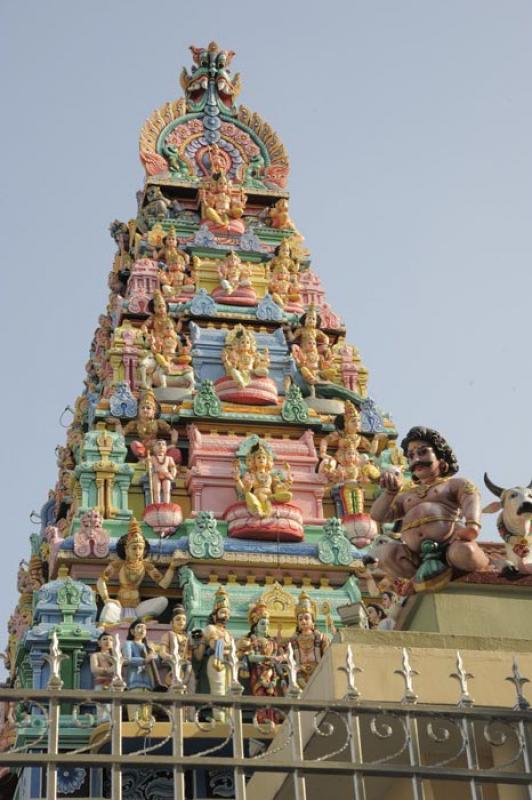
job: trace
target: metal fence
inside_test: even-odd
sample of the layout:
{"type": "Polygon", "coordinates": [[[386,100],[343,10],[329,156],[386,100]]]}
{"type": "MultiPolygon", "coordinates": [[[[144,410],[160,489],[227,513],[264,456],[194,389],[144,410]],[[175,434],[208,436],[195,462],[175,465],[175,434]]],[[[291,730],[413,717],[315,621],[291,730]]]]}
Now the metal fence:
{"type": "MultiPolygon", "coordinates": [[[[99,692],[60,689],[53,671],[48,690],[0,689],[0,701],[9,704],[9,717],[17,736],[14,747],[0,754],[0,767],[42,769],[46,800],[58,800],[58,771],[69,767],[103,771],[110,776],[108,796],[115,800],[129,799],[122,786],[125,770],[165,770],[170,777],[172,800],[185,800],[195,795],[189,777],[204,770],[220,770],[231,775],[235,800],[248,800],[258,794],[250,789],[265,772],[284,775],[278,786],[279,796],[305,800],[324,795],[313,784],[321,775],[341,781],[346,793],[334,791],[335,796],[365,800],[376,793],[369,788],[375,779],[391,779],[408,783],[413,800],[429,800],[432,781],[453,782],[453,796],[481,800],[492,791],[487,786],[521,786],[521,797],[532,800],[531,759],[532,712],[522,690],[528,680],[521,675],[515,659],[508,680],[514,684],[516,701],[514,709],[476,708],[467,688],[469,676],[458,652],[455,672],[450,676],[458,682],[456,706],[418,704],[414,684],[415,676],[406,649],[396,671],[405,681],[402,703],[365,703],[357,687],[357,667],[349,646],[345,663],[346,695],[341,701],[309,701],[301,699],[295,667],[291,672],[287,697],[274,698],[243,696],[235,666],[231,693],[223,697],[185,694],[182,686],[161,694],[124,690],[122,686],[99,692]],[[89,743],[75,749],[68,748],[61,733],[67,724],[84,735],[89,743]],[[189,742],[200,743],[192,753],[189,742]]],[[[499,789],[498,797],[505,797],[504,789],[499,789]]]]}

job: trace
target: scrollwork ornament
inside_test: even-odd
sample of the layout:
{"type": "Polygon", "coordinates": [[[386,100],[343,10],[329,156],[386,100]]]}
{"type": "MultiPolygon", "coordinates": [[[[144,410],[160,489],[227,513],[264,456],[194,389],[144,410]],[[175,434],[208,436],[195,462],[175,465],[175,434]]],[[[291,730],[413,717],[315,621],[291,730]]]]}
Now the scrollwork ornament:
{"type": "Polygon", "coordinates": [[[213,381],[205,380],[200,385],[198,391],[193,400],[193,408],[195,416],[220,416],[222,412],[221,404],[215,392],[213,381]]]}
{"type": "Polygon", "coordinates": [[[303,399],[300,388],[296,385],[293,382],[288,389],[282,406],[281,413],[283,420],[290,423],[302,423],[308,421],[308,408],[303,399]]]}
{"type": "Polygon", "coordinates": [[[343,727],[342,735],[345,735],[340,747],[326,754],[315,759],[317,761],[324,761],[334,758],[346,750],[350,745],[352,734],[346,718],[336,711],[330,710],[326,710],[326,712],[319,712],[313,716],[313,729],[319,736],[327,738],[333,736],[337,731],[336,726],[325,717],[330,716],[336,718],[343,727]],[[318,716],[323,717],[318,721],[318,716]]]}
{"type": "Polygon", "coordinates": [[[502,770],[514,764],[522,755],[526,747],[526,743],[518,725],[497,718],[486,723],[483,728],[483,734],[485,741],[493,747],[501,747],[508,743],[509,733],[514,737],[517,745],[517,749],[512,758],[503,763],[497,763],[494,768],[498,771],[502,770]]]}
{"type": "Polygon", "coordinates": [[[209,511],[200,511],[195,519],[194,527],[189,536],[188,543],[189,552],[195,558],[221,558],[224,553],[224,540],[222,535],[218,529],[216,520],[213,513],[209,511]]]}

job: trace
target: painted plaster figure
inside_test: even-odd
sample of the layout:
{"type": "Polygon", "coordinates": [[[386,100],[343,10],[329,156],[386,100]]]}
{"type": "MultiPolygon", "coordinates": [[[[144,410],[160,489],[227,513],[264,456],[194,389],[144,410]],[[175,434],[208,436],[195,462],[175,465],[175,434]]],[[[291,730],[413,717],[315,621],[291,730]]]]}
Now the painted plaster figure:
{"type": "Polygon", "coordinates": [[[271,516],[273,512],[272,503],[290,503],[292,496],[291,488],[292,482],[289,464],[285,465],[285,476],[272,472],[274,462],[273,455],[263,444],[257,443],[250,451],[246,459],[246,471],[241,476],[240,461],[235,462],[235,480],[237,487],[243,494],[248,510],[252,514],[263,518],[271,516]]]}
{"type": "MultiPolygon", "coordinates": [[[[281,666],[285,659],[278,640],[271,636],[269,630],[270,617],[265,603],[257,602],[250,607],[248,615],[250,630],[248,636],[238,641],[238,647],[242,660],[243,668],[242,677],[249,677],[249,690],[252,695],[263,697],[273,697],[282,695],[282,683],[281,666]]],[[[270,710],[261,710],[257,717],[259,722],[270,719],[275,722],[279,721],[277,712],[270,710]]]]}
{"type": "Polygon", "coordinates": [[[257,348],[255,338],[252,332],[246,329],[243,325],[239,324],[227,335],[224,349],[222,353],[222,360],[227,374],[242,388],[249,386],[253,378],[264,378],[268,376],[269,368],[269,354],[266,348],[261,354],[257,348]]]}
{"type": "Polygon", "coordinates": [[[289,239],[284,239],[278,247],[275,255],[268,264],[269,276],[269,291],[274,301],[283,308],[288,307],[297,313],[302,312],[299,273],[299,263],[293,256],[289,239]]]}
{"type": "Polygon", "coordinates": [[[140,596],[140,588],[147,574],[158,585],[164,589],[170,587],[177,564],[173,557],[164,575],[164,577],[149,559],[149,544],[141,532],[137,521],[133,518],[127,535],[121,537],[117,545],[118,560],[111,561],[97,581],[97,589],[104,603],[99,622],[101,626],[117,624],[123,619],[139,617],[159,617],[168,605],[167,597],[156,597],[141,601],[140,596]],[[119,587],[117,599],[110,599],[108,583],[111,579],[118,579],[119,587]]]}
{"type": "MultiPolygon", "coordinates": [[[[134,619],[129,628],[127,639],[122,648],[126,670],[126,684],[128,690],[153,691],[160,683],[157,665],[158,657],[154,647],[147,639],[147,625],[140,619],[134,619]]],[[[149,704],[138,705],[128,704],[128,719],[149,725],[152,717],[152,710],[149,704]]]]}
{"type": "MultiPolygon", "coordinates": [[[[171,226],[165,234],[162,230],[161,248],[155,248],[154,255],[155,259],[166,266],[166,270],[159,269],[159,278],[162,294],[169,298],[178,298],[182,293],[192,295],[195,289],[195,283],[193,275],[189,273],[190,261],[190,256],[179,248],[175,227],[171,226]]],[[[148,235],[148,242],[153,232],[153,228],[148,235]]]]}
{"type": "Polygon", "coordinates": [[[245,229],[244,224],[241,219],[243,215],[247,200],[247,196],[242,188],[232,184],[223,171],[212,175],[212,177],[206,180],[199,192],[201,207],[201,218],[214,232],[243,233],[245,229]]]}
{"type": "Polygon", "coordinates": [[[289,215],[289,211],[288,200],[285,198],[280,198],[268,212],[268,217],[271,227],[276,229],[295,230],[295,226],[289,215]]]}
{"type": "Polygon", "coordinates": [[[384,472],[381,478],[382,493],[373,504],[370,515],[379,523],[401,520],[401,542],[386,543],[378,548],[377,555],[381,568],[387,573],[396,577],[412,579],[416,591],[441,589],[451,580],[454,569],[464,572],[484,570],[490,561],[475,541],[480,529],[480,506],[478,489],[466,479],[454,477],[458,470],[458,464],[451,448],[439,433],[428,428],[416,427],[410,430],[401,445],[407,457],[414,484],[405,486],[401,475],[395,472],[384,472]],[[460,521],[461,516],[465,517],[465,524],[460,521]]]}
{"type": "MultiPolygon", "coordinates": [[[[160,641],[160,658],[163,663],[170,663],[173,657],[172,635],[176,643],[181,666],[180,677],[187,691],[195,692],[195,679],[191,660],[201,658],[202,652],[197,650],[201,643],[187,632],[187,618],[184,606],[178,605],[173,608],[170,631],[164,633],[160,641]]],[[[170,686],[172,674],[170,671],[166,678],[166,683],[170,686]]]]}
{"type": "MultiPolygon", "coordinates": [[[[205,654],[207,661],[207,675],[210,693],[219,696],[228,694],[230,683],[229,657],[234,638],[227,628],[227,624],[230,618],[230,606],[228,594],[224,587],[220,587],[215,596],[214,607],[208,619],[208,624],[204,630],[203,636],[206,647],[205,654]]],[[[215,720],[221,721],[225,720],[225,712],[220,709],[215,709],[212,714],[215,720]]]]}
{"type": "Polygon", "coordinates": [[[165,503],[169,504],[171,501],[171,490],[172,484],[177,475],[177,467],[172,457],[168,455],[166,442],[161,438],[152,445],[148,468],[150,472],[150,486],[154,503],[165,503]]]}
{"type": "Polygon", "coordinates": [[[290,640],[298,668],[298,682],[301,688],[305,687],[317,667],[330,643],[329,637],[319,631],[316,627],[314,606],[309,595],[303,591],[300,595],[296,610],[296,617],[297,623],[295,633],[290,640]]]}
{"type": "MultiPolygon", "coordinates": [[[[113,643],[113,638],[111,634],[104,632],[98,638],[98,644],[99,650],[90,656],[90,668],[94,681],[94,688],[96,692],[104,691],[110,688],[114,676],[113,643]]],[[[103,706],[98,706],[97,713],[97,718],[98,722],[110,721],[110,706],[106,704],[103,706]]]]}
{"type": "Polygon", "coordinates": [[[164,436],[169,438],[173,446],[171,454],[175,461],[179,463],[181,458],[179,452],[175,447],[179,434],[165,421],[156,417],[157,409],[157,402],[152,389],[147,389],[142,392],[139,405],[137,418],[127,423],[122,432],[126,435],[135,435],[140,437],[131,443],[131,449],[138,458],[145,458],[151,449],[156,440],[164,436]]]}
{"type": "Polygon", "coordinates": [[[506,563],[502,572],[504,576],[511,579],[517,577],[521,574],[532,574],[532,480],[526,487],[518,486],[505,489],[494,484],[485,472],[484,481],[488,489],[500,499],[491,503],[483,509],[483,513],[493,513],[500,511],[497,521],[497,529],[505,544],[506,556],[506,563]]]}

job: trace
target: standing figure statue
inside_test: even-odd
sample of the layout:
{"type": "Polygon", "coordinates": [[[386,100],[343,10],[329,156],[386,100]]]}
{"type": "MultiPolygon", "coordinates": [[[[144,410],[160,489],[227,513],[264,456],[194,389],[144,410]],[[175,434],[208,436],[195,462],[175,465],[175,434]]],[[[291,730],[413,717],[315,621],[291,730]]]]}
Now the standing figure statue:
{"type": "MultiPolygon", "coordinates": [[[[91,654],[90,659],[90,668],[94,681],[94,688],[96,692],[104,691],[110,688],[115,674],[113,654],[113,638],[110,633],[104,632],[98,638],[97,643],[100,651],[91,654]]],[[[107,705],[97,707],[97,718],[98,722],[110,721],[110,707],[107,705]]]]}
{"type": "Polygon", "coordinates": [[[380,523],[401,521],[401,541],[379,545],[375,551],[380,567],[390,576],[412,579],[415,591],[436,590],[443,588],[452,578],[454,570],[463,573],[486,569],[490,560],[475,541],[480,530],[480,501],[478,489],[468,480],[454,477],[458,470],[458,463],[450,446],[438,432],[424,427],[413,427],[400,444],[406,456],[413,478],[413,484],[403,485],[403,479],[398,471],[382,473],[380,482],[384,491],[374,502],[371,509],[372,518],[380,523]]]}
{"type": "Polygon", "coordinates": [[[150,486],[152,497],[154,503],[164,503],[169,504],[171,501],[171,486],[177,475],[177,467],[174,460],[167,452],[167,444],[163,439],[159,439],[153,444],[148,463],[150,486]]]}
{"type": "Polygon", "coordinates": [[[116,548],[118,560],[112,560],[98,579],[96,586],[104,604],[99,620],[100,626],[119,624],[121,620],[147,616],[156,618],[162,614],[168,605],[167,597],[156,597],[141,601],[140,596],[140,589],[146,574],[161,588],[166,589],[170,586],[178,563],[173,557],[164,575],[164,577],[149,559],[150,545],[141,532],[138,522],[133,518],[128,533],[119,539],[116,548]],[[118,579],[119,587],[117,599],[110,599],[108,583],[111,579],[118,579]]]}
{"type": "MultiPolygon", "coordinates": [[[[205,654],[207,658],[207,675],[210,693],[218,696],[222,696],[228,693],[231,680],[229,665],[229,656],[234,639],[231,633],[226,629],[230,616],[230,606],[228,594],[224,587],[220,587],[216,593],[213,610],[209,616],[207,625],[203,632],[203,636],[206,647],[205,654]]],[[[214,720],[221,721],[225,720],[225,712],[218,708],[213,711],[214,720]]]]}
{"type": "MultiPolygon", "coordinates": [[[[163,634],[160,641],[160,656],[163,663],[171,663],[174,656],[172,640],[176,642],[180,666],[180,678],[186,690],[192,693],[195,691],[195,682],[191,659],[200,655],[197,651],[199,643],[187,631],[187,618],[184,606],[179,604],[174,607],[172,614],[171,629],[163,634]]],[[[172,670],[167,675],[165,682],[170,687],[172,680],[172,670]]]]}
{"type": "MultiPolygon", "coordinates": [[[[126,664],[126,684],[128,690],[136,690],[153,691],[160,683],[156,662],[158,657],[153,645],[147,639],[147,626],[142,620],[136,619],[130,624],[127,639],[123,646],[124,663],[126,664]]],[[[147,704],[140,706],[140,714],[138,705],[130,704],[128,708],[128,715],[130,720],[138,719],[140,721],[148,723],[151,716],[151,707],[147,704]]]]}
{"type": "Polygon", "coordinates": [[[316,627],[314,606],[309,595],[304,591],[300,594],[296,610],[296,631],[290,640],[297,665],[298,681],[301,688],[305,687],[317,667],[330,643],[329,637],[319,631],[316,627]]]}
{"type": "MultiPolygon", "coordinates": [[[[281,677],[280,666],[284,659],[278,640],[271,636],[269,632],[269,626],[270,620],[268,610],[265,604],[259,601],[250,607],[248,615],[250,630],[247,636],[237,643],[243,666],[240,676],[249,678],[249,689],[252,696],[273,697],[282,695],[281,677]]],[[[261,722],[267,719],[276,722],[280,721],[280,714],[273,709],[267,709],[257,712],[257,720],[261,722]]]]}

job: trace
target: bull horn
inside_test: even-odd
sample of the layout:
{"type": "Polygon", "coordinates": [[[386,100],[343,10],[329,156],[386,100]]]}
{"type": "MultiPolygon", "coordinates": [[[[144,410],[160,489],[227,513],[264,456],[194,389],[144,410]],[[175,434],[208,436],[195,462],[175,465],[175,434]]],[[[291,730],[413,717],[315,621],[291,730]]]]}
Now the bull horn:
{"type": "Polygon", "coordinates": [[[531,480],[527,487],[527,488],[532,489],[532,480],[531,480]]]}
{"type": "Polygon", "coordinates": [[[484,473],[484,482],[488,489],[495,495],[500,498],[504,490],[504,489],[496,485],[491,481],[486,473],[484,473]]]}

